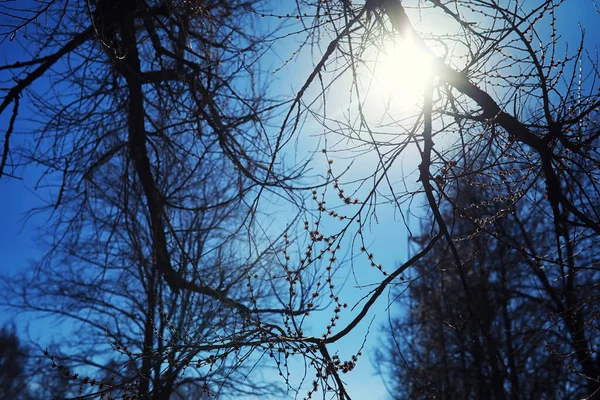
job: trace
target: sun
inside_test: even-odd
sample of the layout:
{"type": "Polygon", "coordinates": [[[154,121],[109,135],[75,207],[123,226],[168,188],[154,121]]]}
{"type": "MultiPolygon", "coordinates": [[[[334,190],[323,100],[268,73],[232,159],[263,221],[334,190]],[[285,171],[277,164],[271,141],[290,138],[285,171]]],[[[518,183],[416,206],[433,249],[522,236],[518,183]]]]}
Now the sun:
{"type": "Polygon", "coordinates": [[[433,79],[433,56],[424,49],[420,47],[409,37],[387,41],[379,51],[373,73],[375,89],[383,98],[387,105],[405,110],[413,108],[421,103],[424,89],[427,83],[433,79]]]}

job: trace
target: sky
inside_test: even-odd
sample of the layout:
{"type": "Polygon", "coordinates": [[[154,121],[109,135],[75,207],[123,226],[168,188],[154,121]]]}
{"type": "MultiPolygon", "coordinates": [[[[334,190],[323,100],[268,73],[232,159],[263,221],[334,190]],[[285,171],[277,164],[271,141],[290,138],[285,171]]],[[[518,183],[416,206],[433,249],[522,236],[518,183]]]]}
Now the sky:
{"type": "MultiPolygon", "coordinates": [[[[44,189],[34,189],[39,172],[33,167],[20,173],[19,179],[0,177],[0,273],[6,275],[31,268],[32,261],[40,257],[45,250],[40,244],[39,231],[48,221],[49,215],[37,215],[27,218],[28,212],[42,204],[38,193],[44,189]]],[[[371,314],[374,318],[367,317],[350,336],[338,345],[332,347],[340,352],[342,359],[346,359],[357,351],[367,331],[369,331],[369,340],[356,369],[343,377],[347,380],[349,393],[356,399],[383,399],[387,397],[387,391],[376,371],[377,361],[374,356],[374,351],[384,338],[378,333],[388,317],[387,296],[382,296],[371,314]]],[[[370,225],[369,246],[388,271],[409,258],[409,252],[407,243],[408,233],[399,216],[382,208],[378,214],[379,218],[370,225]]],[[[585,27],[588,40],[600,37],[600,27],[595,22],[597,15],[591,1],[567,0],[562,7],[558,30],[568,42],[575,46],[579,44],[579,22],[585,27]]],[[[273,90],[283,93],[296,91],[312,69],[309,55],[295,59],[276,75],[277,86],[273,90]]],[[[313,121],[304,127],[298,139],[298,150],[307,151],[316,148],[323,143],[323,128],[313,121]]],[[[0,54],[3,62],[10,62],[25,57],[16,42],[4,42],[0,54]]],[[[372,276],[374,270],[358,265],[353,272],[358,282],[377,282],[381,276],[372,276]]],[[[360,161],[360,168],[354,165],[347,179],[360,177],[361,171],[370,170],[378,160],[364,156],[360,161]]],[[[356,289],[353,274],[349,274],[345,289],[357,299],[368,293],[371,288],[356,289]]],[[[15,316],[5,310],[0,310],[0,321],[15,321],[22,330],[26,321],[22,315],[15,316]]],[[[271,54],[273,64],[280,63],[288,58],[291,51],[283,47],[274,51],[282,53],[278,56],[271,54]]],[[[0,133],[5,132],[10,114],[9,109],[0,116],[0,133]]],[[[383,64],[380,80],[386,80],[397,71],[383,64]]],[[[404,162],[405,171],[415,170],[417,160],[407,156],[404,162]]],[[[339,169],[343,170],[345,164],[355,160],[339,152],[339,169]]],[[[395,63],[401,62],[402,55],[395,54],[393,49],[388,49],[388,58],[395,63]]],[[[322,320],[317,316],[310,322],[316,330],[322,326],[322,320]]],[[[410,87],[405,83],[392,90],[407,92],[410,87]]],[[[316,159],[315,168],[323,168],[325,164],[323,159],[316,159]]],[[[4,71],[0,71],[0,81],[4,82],[9,78],[4,71]]],[[[45,329],[43,324],[34,329],[35,336],[45,329]]],[[[28,139],[16,136],[13,143],[28,139]]],[[[410,224],[418,228],[416,217],[410,224]]],[[[379,106],[375,105],[372,111],[375,115],[379,106]]],[[[343,112],[344,104],[339,104],[338,109],[343,112]]],[[[416,13],[412,13],[415,20],[421,17],[416,13]]],[[[26,127],[18,125],[17,130],[26,127]]]]}

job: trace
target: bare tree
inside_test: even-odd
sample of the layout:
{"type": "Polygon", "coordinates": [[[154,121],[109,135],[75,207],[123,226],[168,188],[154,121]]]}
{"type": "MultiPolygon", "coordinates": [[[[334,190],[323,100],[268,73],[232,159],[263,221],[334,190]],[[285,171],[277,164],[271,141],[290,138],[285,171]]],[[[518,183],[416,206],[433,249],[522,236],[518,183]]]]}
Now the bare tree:
{"type": "MultiPolygon", "coordinates": [[[[491,307],[481,293],[483,281],[472,281],[468,266],[476,257],[477,244],[461,249],[452,230],[455,219],[469,220],[472,232],[460,235],[500,242],[506,254],[516,253],[524,270],[515,275],[532,274],[518,298],[534,295],[536,319],[548,322],[544,334],[555,337],[544,350],[552,361],[561,365],[575,386],[568,388],[592,397],[598,395],[598,361],[596,353],[594,316],[599,220],[595,205],[598,201],[598,129],[595,121],[598,105],[596,42],[585,42],[581,31],[577,48],[569,48],[560,38],[560,1],[516,2],[452,1],[401,2],[393,0],[367,2],[365,6],[351,6],[345,1],[327,7],[328,24],[319,25],[333,37],[304,86],[320,83],[326,90],[307,107],[325,127],[325,154],[331,166],[327,172],[328,188],[342,200],[333,205],[323,190],[314,196],[319,232],[327,231],[338,217],[349,223],[335,233],[335,240],[363,252],[353,259],[356,270],[368,264],[384,272],[374,290],[361,297],[364,303],[348,326],[323,341],[330,344],[354,328],[388,285],[439,246],[446,250],[463,314],[469,316],[493,374],[495,395],[502,398],[511,372],[494,335],[495,327],[488,314],[502,311],[491,307]],[[384,47],[386,38],[409,42],[427,55],[433,71],[426,84],[420,106],[411,113],[389,106],[378,120],[369,111],[372,74],[372,46],[384,47]],[[398,214],[406,212],[413,200],[421,195],[425,198],[432,230],[413,257],[391,273],[376,262],[378,255],[369,251],[369,228],[384,207],[393,207],[398,214]],[[345,179],[347,164],[338,169],[338,159],[348,155],[348,149],[377,158],[373,169],[345,179]],[[400,158],[411,151],[419,155],[419,164],[413,174],[419,185],[405,183],[409,175],[394,176],[400,168],[400,158]],[[451,196],[467,183],[484,193],[466,204],[459,203],[451,196]],[[338,118],[334,110],[340,104],[325,95],[347,92],[351,86],[351,97],[343,101],[344,118],[338,118]],[[450,22],[460,33],[451,36],[432,27],[441,20],[450,22]]],[[[480,265],[483,278],[491,274],[492,263],[480,265]]],[[[411,60],[398,60],[398,69],[411,60]]],[[[594,13],[593,3],[585,4],[594,13]]]]}
{"type": "Polygon", "coordinates": [[[278,245],[258,237],[264,219],[256,206],[258,196],[272,187],[286,188],[298,173],[290,169],[284,174],[271,158],[272,138],[265,128],[280,102],[267,99],[257,59],[268,45],[259,29],[245,29],[258,17],[246,11],[254,2],[157,2],[103,1],[45,2],[32,12],[5,4],[9,40],[18,38],[31,58],[1,66],[16,78],[4,93],[0,110],[13,109],[5,137],[0,174],[15,178],[21,167],[34,164],[42,167],[41,183],[51,189],[47,209],[51,223],[46,232],[50,251],[33,273],[5,280],[4,305],[69,318],[76,330],[61,347],[63,355],[49,354],[53,363],[81,386],[82,393],[114,396],[119,392],[166,399],[178,393],[242,392],[271,393],[273,386],[247,377],[242,362],[257,345],[239,346],[259,334],[268,334],[261,324],[269,321],[269,314],[289,315],[293,310],[272,292],[277,282],[270,282],[271,264],[278,245]],[[15,132],[20,120],[31,119],[27,132],[15,132]],[[21,98],[25,96],[34,113],[23,111],[21,98]],[[36,87],[51,81],[50,94],[36,87]],[[13,142],[13,133],[26,133],[25,139],[13,142]],[[251,286],[248,280],[259,273],[261,278],[251,286]],[[109,379],[101,383],[95,374],[109,379]]]}
{"type": "Polygon", "coordinates": [[[16,398],[21,393],[25,391],[27,384],[24,374],[26,361],[26,353],[24,348],[19,342],[18,338],[14,330],[13,326],[11,331],[7,327],[3,327],[0,331],[0,378],[3,397],[10,398],[16,398]]]}
{"type": "MultiPolygon", "coordinates": [[[[596,357],[593,308],[596,302],[595,282],[597,262],[598,217],[594,206],[598,201],[596,168],[598,131],[594,120],[598,106],[596,60],[583,44],[571,51],[559,42],[557,29],[559,1],[499,3],[476,2],[427,2],[432,8],[420,7],[424,21],[428,11],[438,10],[456,23],[462,34],[441,39],[421,33],[411,23],[406,2],[385,1],[377,3],[374,12],[376,22],[370,33],[383,35],[388,27],[411,39],[419,47],[431,52],[436,77],[425,90],[423,104],[408,126],[399,123],[401,114],[390,109],[394,128],[406,133],[405,142],[394,143],[383,136],[382,127],[370,126],[364,103],[356,107],[356,120],[349,119],[345,126],[345,136],[366,141],[381,161],[372,179],[389,187],[374,188],[367,200],[374,208],[377,196],[384,192],[395,205],[422,190],[434,224],[429,239],[444,241],[439,246],[447,251],[449,270],[454,272],[462,311],[475,326],[482,351],[488,354],[492,380],[496,375],[495,397],[503,397],[510,371],[494,334],[499,327],[488,325],[493,300],[480,297],[488,278],[482,281],[470,276],[478,244],[462,250],[452,229],[455,219],[467,219],[473,225],[470,237],[486,236],[507,246],[505,252],[515,251],[524,258],[521,265],[536,277],[523,295],[536,297],[541,320],[553,321],[543,329],[551,336],[560,337],[546,342],[550,347],[544,348],[578,386],[570,387],[594,398],[598,392],[598,361],[596,357]],[[401,153],[412,141],[420,154],[418,177],[421,186],[413,192],[389,184],[394,178],[389,172],[401,153]],[[451,195],[467,182],[485,194],[473,197],[471,204],[457,203],[451,195]],[[441,41],[445,49],[456,48],[456,53],[437,56],[432,47],[441,41]],[[542,17],[550,21],[551,32],[544,34],[540,26],[542,17]],[[513,210],[527,210],[528,216],[512,216],[513,210]],[[507,232],[506,224],[521,226],[520,230],[507,232]],[[585,385],[581,386],[579,376],[585,376],[585,385]]],[[[484,276],[493,272],[493,262],[483,263],[484,276]]],[[[368,220],[369,214],[360,215],[361,222],[368,220]]],[[[355,82],[360,82],[360,74],[354,73],[355,82]]],[[[440,335],[440,325],[433,330],[440,335]]]]}
{"type": "MultiPolygon", "coordinates": [[[[374,305],[386,290],[439,247],[447,249],[463,311],[469,314],[495,376],[511,375],[479,305],[481,295],[469,280],[469,245],[461,251],[451,228],[457,217],[471,221],[474,237],[489,235],[515,250],[535,272],[535,280],[554,302],[555,311],[545,310],[574,350],[569,372],[587,377],[586,395],[593,396],[598,388],[598,362],[593,345],[595,291],[584,289],[594,279],[600,218],[597,211],[598,135],[593,116],[598,107],[597,62],[588,43],[571,50],[560,41],[556,26],[562,1],[427,1],[371,0],[359,5],[346,1],[297,1],[289,9],[264,2],[154,1],[49,2],[42,12],[56,27],[43,35],[44,54],[2,67],[18,76],[5,93],[0,112],[12,107],[0,172],[16,176],[19,163],[35,162],[48,167],[57,183],[51,208],[56,210],[55,248],[82,265],[100,260],[100,270],[116,269],[136,278],[153,314],[141,314],[139,330],[157,344],[162,333],[154,333],[160,315],[179,341],[152,354],[145,344],[130,356],[121,342],[129,333],[116,331],[114,347],[138,362],[134,393],[160,392],[145,371],[160,370],[161,383],[195,359],[200,376],[222,365],[219,386],[232,379],[228,372],[262,354],[269,355],[288,387],[297,388],[289,374],[289,359],[299,355],[311,375],[307,397],[319,391],[349,399],[342,374],[351,372],[360,356],[361,344],[346,359],[337,354],[336,345],[369,319],[374,305]],[[396,109],[394,104],[374,115],[370,93],[378,68],[377,55],[391,40],[418,49],[393,65],[399,69],[420,51],[432,72],[424,78],[418,108],[396,109]],[[393,270],[385,267],[371,248],[370,230],[386,207],[406,221],[410,214],[432,219],[431,232],[412,257],[393,270]],[[294,95],[279,102],[268,102],[261,85],[260,64],[262,53],[270,46],[290,48],[283,61],[300,60],[312,50],[314,64],[294,95]],[[285,153],[293,139],[309,128],[308,120],[320,124],[325,171],[313,177],[307,202],[299,187],[306,164],[291,167],[285,153]],[[21,153],[9,143],[19,115],[19,97],[27,88],[38,108],[38,145],[29,140],[21,153]],[[263,229],[260,206],[272,195],[286,197],[302,214],[280,235],[263,229]],[[512,210],[532,207],[543,228],[544,241],[532,240],[501,229],[512,210]],[[467,180],[480,186],[487,209],[476,203],[461,206],[452,196],[467,180]],[[52,76],[57,97],[42,96],[30,86],[42,76],[52,76]],[[212,339],[188,330],[208,310],[212,339]],[[410,173],[400,173],[402,156],[416,153],[418,160],[410,173]],[[309,329],[313,316],[327,315],[322,327],[309,329]],[[339,289],[349,276],[355,279],[357,291],[339,289]],[[265,21],[274,20],[289,24],[273,33],[265,21]],[[428,211],[416,213],[411,205],[423,199],[428,211]],[[560,292],[546,281],[554,279],[561,284],[560,292]],[[370,270],[368,282],[360,281],[364,269],[370,270]],[[212,232],[203,237],[202,226],[212,232]]],[[[83,277],[80,266],[60,279],[83,277]]],[[[94,288],[105,274],[86,278],[94,288]]],[[[118,272],[111,282],[127,285],[118,272]]],[[[118,297],[131,290],[127,286],[114,292],[118,297]]],[[[502,390],[499,377],[495,382],[498,396],[502,390]]],[[[41,286],[38,294],[52,293],[41,286]]]]}
{"type": "Polygon", "coordinates": [[[48,368],[39,368],[38,364],[42,356],[36,355],[34,350],[27,347],[17,334],[14,326],[5,326],[0,329],[0,389],[3,397],[19,400],[25,400],[41,398],[56,399],[64,398],[73,394],[73,390],[67,377],[59,371],[48,368]]]}
{"type": "MultiPolygon", "coordinates": [[[[555,271],[534,265],[521,244],[525,243],[530,251],[547,247],[548,232],[554,230],[542,214],[530,210],[536,206],[525,201],[517,203],[509,215],[493,223],[493,233],[478,233],[477,217],[501,211],[488,193],[479,191],[482,185],[494,184],[488,177],[479,174],[471,175],[465,170],[465,179],[457,194],[449,193],[454,205],[442,209],[443,216],[450,219],[453,208],[464,209],[478,203],[478,209],[472,209],[468,218],[456,218],[450,229],[458,252],[465,261],[466,280],[476,300],[471,309],[467,306],[464,291],[447,245],[441,243],[411,271],[410,287],[398,286],[397,293],[400,300],[388,329],[390,337],[384,337],[378,359],[386,361],[389,384],[398,398],[506,398],[585,397],[588,393],[588,379],[582,374],[574,373],[568,366],[577,364],[576,352],[578,345],[560,323],[558,316],[566,307],[566,299],[574,294],[592,304],[597,295],[594,285],[598,274],[590,272],[580,277],[577,287],[565,288],[555,271]]],[[[584,306],[579,312],[593,319],[593,311],[584,306]]],[[[595,347],[595,336],[589,338],[591,347],[595,347]]],[[[418,239],[417,244],[427,240],[426,236],[418,239]]]]}

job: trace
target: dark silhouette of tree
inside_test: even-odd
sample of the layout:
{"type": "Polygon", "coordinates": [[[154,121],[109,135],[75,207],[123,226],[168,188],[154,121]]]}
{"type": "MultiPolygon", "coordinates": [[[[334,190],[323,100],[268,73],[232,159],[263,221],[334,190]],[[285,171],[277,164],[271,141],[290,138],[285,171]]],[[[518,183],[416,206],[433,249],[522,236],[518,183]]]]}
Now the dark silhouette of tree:
{"type": "MultiPolygon", "coordinates": [[[[597,280],[597,274],[589,274],[573,288],[564,288],[558,277],[537,265],[533,265],[521,243],[527,243],[531,251],[546,246],[544,242],[554,227],[544,226],[544,215],[531,211],[533,204],[518,202],[505,217],[492,223],[493,230],[482,230],[479,222],[503,211],[496,202],[480,189],[494,183],[486,174],[469,174],[471,167],[465,168],[462,183],[446,192],[452,200],[452,206],[441,210],[444,217],[451,220],[454,209],[471,211],[453,221],[451,232],[457,250],[464,260],[466,282],[474,297],[474,304],[469,308],[459,275],[447,245],[439,244],[414,267],[408,288],[400,286],[397,290],[399,297],[397,312],[387,329],[392,340],[385,340],[378,360],[385,360],[389,374],[387,379],[398,398],[559,398],[586,397],[588,381],[582,374],[573,373],[572,366],[577,364],[576,351],[579,345],[560,323],[558,307],[566,309],[566,299],[574,293],[580,298],[593,302],[596,295],[593,282],[597,280]],[[557,307],[552,305],[552,297],[559,299],[557,307]]],[[[426,236],[413,239],[417,245],[430,239],[426,236]]],[[[593,310],[584,310],[585,318],[593,319],[593,310]]],[[[590,337],[590,347],[596,347],[596,338],[590,337]]],[[[432,223],[422,231],[432,231],[432,223]]]]}
{"type": "Polygon", "coordinates": [[[281,244],[258,237],[264,217],[256,207],[261,193],[276,187],[285,189],[299,174],[295,170],[282,171],[272,158],[274,136],[265,130],[280,102],[268,98],[257,60],[268,47],[260,30],[248,29],[257,15],[247,13],[254,1],[99,1],[45,2],[32,12],[2,4],[9,19],[7,37],[22,39],[23,53],[31,58],[5,64],[0,68],[16,78],[3,93],[0,112],[12,108],[0,166],[0,175],[18,176],[20,166],[40,165],[41,183],[51,191],[44,212],[51,213],[48,229],[44,232],[50,252],[31,272],[5,280],[4,305],[66,318],[75,332],[60,347],[61,355],[47,354],[82,390],[81,395],[129,395],[165,399],[178,395],[232,392],[261,394],[272,393],[273,385],[246,377],[251,366],[241,363],[257,345],[240,346],[259,339],[267,343],[278,338],[266,324],[276,315],[286,316],[303,307],[304,300],[291,304],[272,294],[285,280],[270,275],[276,271],[270,266],[281,244]],[[30,119],[25,140],[13,142],[11,136],[22,119],[30,119]],[[21,109],[24,96],[33,113],[21,109]],[[51,92],[38,88],[51,81],[51,92]],[[18,28],[19,21],[31,21],[18,28]]]}
{"type": "MultiPolygon", "coordinates": [[[[407,363],[416,370],[409,393],[504,397],[507,391],[515,398],[553,393],[598,396],[600,369],[595,340],[597,245],[600,231],[598,129],[594,119],[600,103],[595,43],[583,40],[574,48],[560,38],[561,1],[383,0],[365,2],[306,0],[284,5],[267,1],[44,1],[36,13],[5,7],[7,41],[27,32],[30,58],[1,66],[13,79],[6,80],[0,111],[9,116],[0,163],[0,177],[18,177],[22,166],[41,165],[43,185],[50,185],[50,253],[32,277],[19,280],[5,300],[10,306],[69,316],[96,333],[77,337],[88,344],[64,358],[114,381],[99,388],[97,378],[78,376],[86,391],[165,398],[186,385],[208,391],[267,392],[253,366],[261,357],[269,358],[287,386],[313,397],[320,391],[349,399],[344,379],[360,359],[362,343],[350,355],[339,352],[338,344],[365,326],[382,294],[430,261],[432,272],[420,278],[445,288],[430,295],[431,287],[415,285],[414,293],[423,307],[408,326],[416,347],[407,363]],[[373,112],[371,90],[378,65],[373,59],[391,40],[417,48],[432,71],[409,111],[393,104],[373,112]],[[410,232],[409,215],[429,220],[414,255],[393,270],[379,261],[371,231],[382,213],[398,218],[410,232]],[[296,61],[314,61],[298,89],[279,98],[270,98],[266,85],[273,73],[296,61]],[[284,228],[268,229],[271,201],[282,200],[295,211],[284,228]],[[296,139],[315,132],[318,123],[320,153],[291,157],[296,139]],[[36,108],[23,141],[12,140],[23,124],[22,99],[36,108]],[[294,382],[288,359],[303,359],[306,372],[294,382]],[[100,340],[122,356],[118,369],[101,346],[100,340]],[[476,185],[475,197],[468,201],[460,192],[469,184],[476,185]],[[274,66],[269,50],[278,51],[282,66],[274,66]],[[464,377],[460,387],[450,390],[454,377],[464,377]],[[430,355],[419,350],[427,344],[437,349],[430,355]],[[42,16],[48,23],[33,33],[42,16]],[[426,213],[413,207],[425,201],[426,213]],[[425,326],[426,337],[414,325],[425,326]],[[409,156],[414,165],[401,164],[409,156]]],[[[393,62],[399,71],[415,57],[415,52],[393,62]]]]}
{"type": "Polygon", "coordinates": [[[3,398],[18,398],[19,394],[25,391],[27,387],[27,379],[25,372],[27,357],[25,350],[20,343],[16,334],[14,328],[10,329],[4,325],[0,331],[0,389],[3,398]]]}
{"type": "MultiPolygon", "coordinates": [[[[402,316],[393,321],[391,329],[400,342],[389,346],[395,378],[394,386],[403,393],[423,397],[529,398],[556,396],[596,398],[599,394],[595,310],[596,303],[598,219],[593,204],[598,201],[596,169],[598,137],[596,121],[598,101],[595,77],[587,81],[580,69],[596,67],[597,59],[585,59],[583,46],[565,55],[557,39],[558,2],[524,3],[516,13],[503,5],[472,1],[468,6],[494,21],[498,34],[480,36],[487,28],[476,28],[459,13],[438,2],[436,6],[463,25],[465,36],[475,40],[466,68],[460,72],[439,65],[440,86],[426,93],[419,175],[434,224],[427,224],[430,233],[422,239],[441,234],[444,238],[413,276],[423,280],[412,283],[402,316]],[[552,32],[544,37],[537,14],[549,18],[552,32]],[[445,149],[435,147],[447,134],[456,135],[445,149]],[[531,36],[539,38],[541,49],[533,49],[531,36]],[[503,58],[493,57],[493,46],[501,51],[503,58]],[[493,99],[493,90],[503,94],[500,100],[493,99]],[[520,71],[514,75],[505,71],[513,69],[520,71]]],[[[393,25],[401,20],[399,5],[388,2],[385,9],[393,25]]],[[[405,24],[396,28],[414,30],[405,24]]]]}
{"type": "Polygon", "coordinates": [[[63,399],[72,395],[71,385],[67,378],[59,371],[49,368],[40,368],[39,361],[41,357],[36,357],[33,351],[24,345],[17,334],[14,326],[5,325],[0,330],[0,394],[2,398],[20,400],[33,400],[41,398],[54,399],[63,399]]]}

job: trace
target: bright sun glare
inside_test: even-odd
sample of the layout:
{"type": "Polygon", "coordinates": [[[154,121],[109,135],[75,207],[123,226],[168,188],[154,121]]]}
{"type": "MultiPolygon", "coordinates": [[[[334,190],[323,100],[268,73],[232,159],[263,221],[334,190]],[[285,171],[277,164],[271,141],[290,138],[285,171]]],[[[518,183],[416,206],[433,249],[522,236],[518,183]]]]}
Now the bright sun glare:
{"type": "Polygon", "coordinates": [[[389,106],[404,109],[411,108],[420,102],[427,81],[433,79],[433,57],[407,37],[399,40],[387,42],[378,55],[374,73],[374,83],[377,87],[377,92],[381,93],[384,100],[389,106]]]}

